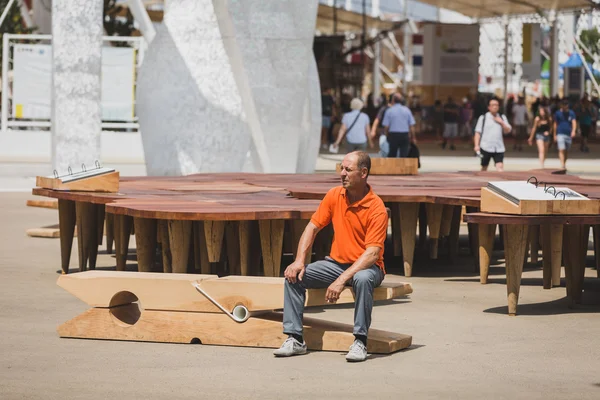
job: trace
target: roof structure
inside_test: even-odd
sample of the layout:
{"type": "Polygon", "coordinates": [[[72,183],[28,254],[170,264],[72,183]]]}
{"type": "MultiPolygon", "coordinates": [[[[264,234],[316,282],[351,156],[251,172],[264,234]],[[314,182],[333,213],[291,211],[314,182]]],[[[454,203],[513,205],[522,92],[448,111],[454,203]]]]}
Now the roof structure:
{"type": "Polygon", "coordinates": [[[553,9],[557,11],[588,9],[594,7],[600,7],[598,0],[419,0],[421,2],[455,11],[473,18],[482,18],[499,17],[505,15],[519,15],[546,12],[553,9]]]}

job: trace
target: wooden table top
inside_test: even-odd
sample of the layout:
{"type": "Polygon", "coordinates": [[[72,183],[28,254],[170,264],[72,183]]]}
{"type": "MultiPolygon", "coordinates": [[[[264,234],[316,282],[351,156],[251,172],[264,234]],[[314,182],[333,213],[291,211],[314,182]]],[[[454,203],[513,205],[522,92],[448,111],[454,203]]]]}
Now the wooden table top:
{"type": "MultiPolygon", "coordinates": [[[[224,173],[220,174],[197,174],[180,177],[121,177],[119,193],[102,193],[57,191],[39,188],[33,189],[33,194],[53,198],[107,205],[106,212],[146,218],[185,220],[249,220],[272,219],[309,219],[317,208],[320,201],[331,188],[340,185],[340,178],[336,173],[322,174],[275,174],[224,173]]],[[[583,179],[575,176],[554,174],[547,170],[519,172],[475,172],[429,173],[413,176],[370,176],[369,182],[375,192],[386,202],[419,202],[472,206],[479,207],[481,187],[494,180],[527,180],[531,175],[551,185],[564,185],[593,198],[600,198],[600,181],[583,179]]]]}
{"type": "Polygon", "coordinates": [[[483,224],[521,225],[544,225],[548,224],[567,225],[595,225],[600,224],[600,215],[514,215],[490,213],[469,213],[464,215],[464,222],[470,223],[483,224]]]}

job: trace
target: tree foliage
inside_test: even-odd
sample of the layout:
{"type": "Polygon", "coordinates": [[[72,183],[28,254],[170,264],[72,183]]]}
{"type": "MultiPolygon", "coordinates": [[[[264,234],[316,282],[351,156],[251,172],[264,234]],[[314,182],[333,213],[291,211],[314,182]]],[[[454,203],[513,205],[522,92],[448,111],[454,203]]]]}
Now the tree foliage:
{"type": "MultiPolygon", "coordinates": [[[[580,40],[587,49],[597,58],[600,56],[600,33],[597,28],[592,28],[594,29],[583,30],[579,37],[580,40]]],[[[594,57],[582,49],[587,62],[594,63],[594,57]]]]}

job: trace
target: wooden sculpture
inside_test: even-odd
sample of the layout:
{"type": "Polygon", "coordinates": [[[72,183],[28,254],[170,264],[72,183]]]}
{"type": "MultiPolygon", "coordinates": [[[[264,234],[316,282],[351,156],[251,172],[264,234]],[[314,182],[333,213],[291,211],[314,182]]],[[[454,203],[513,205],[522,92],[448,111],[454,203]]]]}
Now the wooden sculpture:
{"type": "MultiPolygon", "coordinates": [[[[196,343],[220,345],[278,348],[286,337],[282,332],[282,313],[274,311],[283,308],[283,278],[236,276],[218,277],[214,275],[206,275],[89,271],[59,277],[57,284],[93,308],[58,327],[60,337],[181,343],[196,343]]],[[[353,341],[352,326],[338,323],[304,317],[304,335],[308,348],[312,350],[346,351],[353,341]]],[[[372,353],[390,353],[409,347],[412,342],[412,336],[372,329],[369,332],[368,351],[372,353]]],[[[374,301],[394,299],[412,293],[412,286],[407,283],[385,283],[374,291],[374,301]]],[[[306,306],[325,306],[325,289],[309,289],[307,293],[306,306]]],[[[341,295],[338,304],[354,302],[352,289],[348,287],[341,295]]]]}

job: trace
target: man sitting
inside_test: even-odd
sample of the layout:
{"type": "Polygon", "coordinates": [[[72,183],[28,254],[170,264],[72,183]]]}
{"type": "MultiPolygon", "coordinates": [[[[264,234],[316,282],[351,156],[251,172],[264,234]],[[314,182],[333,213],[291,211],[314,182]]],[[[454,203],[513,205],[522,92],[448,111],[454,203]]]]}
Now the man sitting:
{"type": "Polygon", "coordinates": [[[326,288],[326,302],[335,303],[346,285],[352,285],[355,295],[354,332],[355,340],[345,358],[349,361],[364,361],[367,356],[367,335],[371,320],[374,289],[382,283],[385,273],[383,261],[384,243],[387,234],[388,216],[384,203],[372,190],[367,183],[371,162],[369,155],[361,150],[347,154],[342,162],[341,179],[342,186],[331,189],[324,198],[305,229],[299,243],[296,259],[285,271],[283,332],[289,336],[280,348],[274,352],[275,356],[285,357],[306,353],[307,348],[303,338],[303,325],[302,321],[307,288],[326,288]],[[330,256],[306,266],[303,261],[312,245],[318,232],[332,222],[335,234],[332,244],[330,256]]]}

